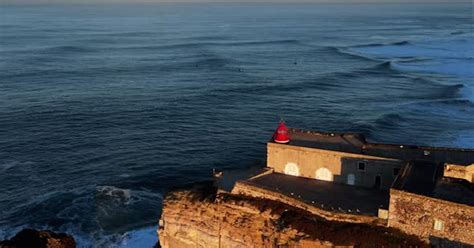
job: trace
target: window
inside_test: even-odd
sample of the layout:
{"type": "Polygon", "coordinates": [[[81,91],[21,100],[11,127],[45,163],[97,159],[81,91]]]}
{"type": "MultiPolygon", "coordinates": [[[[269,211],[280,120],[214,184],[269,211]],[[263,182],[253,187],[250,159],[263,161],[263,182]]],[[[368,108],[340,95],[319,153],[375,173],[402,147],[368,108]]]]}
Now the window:
{"type": "Polygon", "coordinates": [[[400,170],[400,168],[394,168],[393,171],[393,175],[396,176],[397,176],[400,170]]]}
{"type": "Polygon", "coordinates": [[[443,231],[444,227],[444,222],[438,219],[434,219],[434,229],[438,231],[443,231]]]}
{"type": "Polygon", "coordinates": [[[366,162],[361,161],[359,162],[358,163],[358,170],[361,171],[365,171],[366,163],[366,162]]]}

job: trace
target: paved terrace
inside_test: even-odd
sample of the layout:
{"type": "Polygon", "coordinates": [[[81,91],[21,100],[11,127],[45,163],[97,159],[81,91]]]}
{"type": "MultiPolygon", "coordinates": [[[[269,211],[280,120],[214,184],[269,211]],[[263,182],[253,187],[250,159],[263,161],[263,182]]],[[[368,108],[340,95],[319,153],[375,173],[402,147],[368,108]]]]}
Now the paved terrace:
{"type": "Polygon", "coordinates": [[[259,166],[252,166],[254,167],[243,168],[230,170],[226,170],[221,173],[221,175],[216,178],[217,187],[221,190],[223,190],[229,192],[231,191],[235,184],[238,180],[245,180],[257,175],[259,175],[265,172],[270,170],[270,168],[259,166]]]}
{"type": "Polygon", "coordinates": [[[374,190],[365,188],[312,179],[290,176],[278,173],[272,173],[245,181],[245,182],[258,187],[278,192],[316,206],[317,207],[329,211],[341,212],[351,214],[356,214],[372,216],[377,216],[379,208],[388,209],[389,199],[389,193],[385,191],[374,190]]]}

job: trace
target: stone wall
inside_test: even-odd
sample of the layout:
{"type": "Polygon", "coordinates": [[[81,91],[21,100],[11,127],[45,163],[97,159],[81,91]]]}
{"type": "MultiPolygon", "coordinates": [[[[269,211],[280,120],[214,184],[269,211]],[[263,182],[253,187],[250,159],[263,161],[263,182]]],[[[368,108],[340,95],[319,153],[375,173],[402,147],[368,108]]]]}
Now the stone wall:
{"type": "Polygon", "coordinates": [[[474,182],[474,164],[467,166],[451,164],[445,164],[444,169],[444,176],[453,178],[464,179],[472,183],[474,182]]]}
{"type": "Polygon", "coordinates": [[[221,248],[242,248],[253,247],[257,248],[272,247],[311,248],[320,247],[429,247],[427,243],[420,240],[416,237],[406,235],[397,230],[374,225],[329,221],[292,206],[280,202],[224,193],[217,195],[209,190],[196,189],[173,191],[165,197],[163,210],[158,231],[161,247],[166,248],[221,248]]]}
{"type": "Polygon", "coordinates": [[[389,189],[396,177],[397,173],[403,165],[402,161],[394,159],[390,159],[360,154],[355,154],[312,148],[293,146],[285,144],[267,143],[267,166],[273,168],[276,172],[305,177],[310,178],[349,184],[367,187],[374,187],[378,175],[380,179],[380,188],[385,189],[389,189]],[[359,167],[359,163],[363,163],[365,168],[363,171],[359,167]]]}
{"type": "Polygon", "coordinates": [[[445,239],[466,244],[474,245],[474,207],[423,196],[397,190],[391,188],[390,193],[390,202],[388,226],[397,228],[405,232],[419,236],[428,239],[445,239]],[[443,221],[443,230],[434,230],[435,220],[443,221]]]}
{"type": "Polygon", "coordinates": [[[303,200],[299,200],[278,192],[276,192],[270,189],[266,189],[260,186],[253,186],[250,182],[246,181],[238,181],[235,185],[231,193],[238,195],[243,195],[248,196],[253,198],[266,199],[281,202],[303,210],[307,211],[312,214],[319,216],[327,220],[332,221],[337,221],[351,223],[369,223],[375,225],[384,226],[388,225],[386,221],[377,217],[357,214],[351,214],[340,212],[330,211],[323,209],[317,207],[309,203],[304,202],[303,200]]]}

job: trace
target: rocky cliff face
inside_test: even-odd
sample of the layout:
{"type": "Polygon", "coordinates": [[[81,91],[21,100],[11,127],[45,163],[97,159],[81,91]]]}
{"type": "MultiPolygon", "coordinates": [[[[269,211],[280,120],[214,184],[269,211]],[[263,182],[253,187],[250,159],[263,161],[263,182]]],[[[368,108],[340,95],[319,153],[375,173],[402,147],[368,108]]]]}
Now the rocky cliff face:
{"type": "Polygon", "coordinates": [[[68,234],[62,233],[54,233],[50,231],[39,231],[31,229],[24,229],[18,233],[12,238],[10,240],[0,241],[0,248],[75,248],[76,244],[74,238],[68,234]]]}
{"type": "Polygon", "coordinates": [[[427,247],[427,244],[415,237],[406,235],[396,230],[373,225],[329,221],[299,209],[275,201],[265,200],[224,193],[217,194],[212,184],[202,184],[187,190],[179,190],[172,192],[165,198],[159,233],[161,246],[165,248],[210,247],[323,247],[339,246],[368,247],[393,247],[406,246],[427,247]]]}

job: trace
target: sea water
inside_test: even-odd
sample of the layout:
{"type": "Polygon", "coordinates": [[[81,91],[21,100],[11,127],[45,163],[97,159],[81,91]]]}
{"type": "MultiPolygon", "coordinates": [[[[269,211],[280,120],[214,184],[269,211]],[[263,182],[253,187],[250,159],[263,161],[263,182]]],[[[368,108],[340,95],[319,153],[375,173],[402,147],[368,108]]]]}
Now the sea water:
{"type": "Polygon", "coordinates": [[[171,188],[210,178],[211,168],[230,169],[265,164],[265,143],[282,117],[289,126],[312,130],[361,132],[374,142],[474,148],[473,57],[472,4],[196,4],[0,6],[0,239],[8,238],[23,227],[43,228],[72,233],[81,247],[151,247],[157,239],[155,232],[164,193],[171,188]]]}

